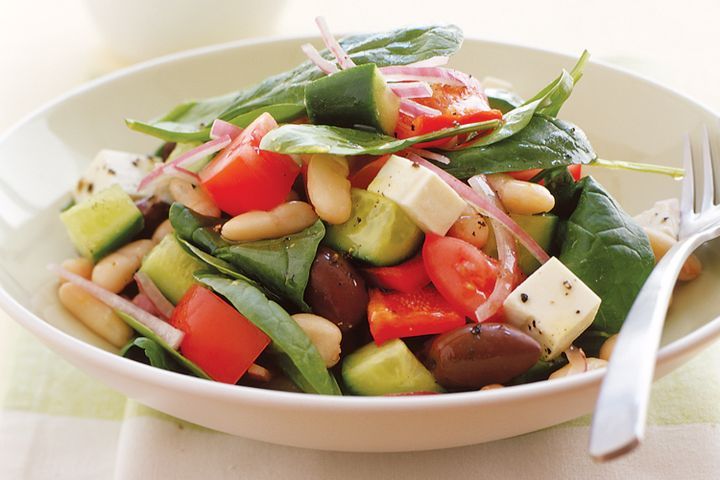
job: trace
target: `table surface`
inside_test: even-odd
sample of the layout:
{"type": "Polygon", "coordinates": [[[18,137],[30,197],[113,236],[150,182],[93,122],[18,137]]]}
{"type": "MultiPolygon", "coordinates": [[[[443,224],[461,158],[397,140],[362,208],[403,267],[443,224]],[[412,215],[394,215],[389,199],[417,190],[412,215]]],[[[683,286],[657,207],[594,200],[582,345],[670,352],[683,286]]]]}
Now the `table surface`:
{"type": "MultiPolygon", "coordinates": [[[[401,23],[447,21],[461,25],[468,36],[518,43],[575,54],[587,48],[596,58],[642,73],[680,91],[720,111],[720,66],[717,53],[717,22],[720,17],[720,3],[712,0],[678,2],[642,0],[634,2],[615,0],[581,2],[569,0],[549,2],[519,1],[513,2],[443,1],[441,11],[433,1],[385,2],[366,0],[360,10],[355,2],[290,1],[276,13],[276,22],[267,35],[314,34],[313,16],[324,14],[335,31],[381,30],[401,23]]],[[[595,466],[586,459],[587,421],[582,419],[567,426],[486,445],[431,453],[383,456],[327,454],[273,446],[207,433],[196,439],[183,432],[173,432],[173,445],[182,449],[200,448],[223,452],[242,450],[276,459],[276,470],[244,466],[246,478],[282,478],[282,466],[295,469],[295,475],[333,478],[337,473],[352,478],[371,472],[375,477],[427,478],[444,473],[471,473],[503,477],[502,462],[517,463],[514,472],[539,471],[541,479],[581,475],[591,478],[677,478],[712,478],[711,472],[720,470],[718,378],[704,378],[706,364],[720,364],[720,345],[716,344],[654,386],[648,443],[639,453],[608,466],[595,466]],[[684,422],[662,420],[674,411],[705,412],[684,422]],[[482,470],[467,457],[469,452],[498,458],[496,463],[484,465],[482,470]],[[559,460],[557,448],[578,459],[566,462],[559,460]],[[555,467],[544,465],[549,457],[560,463],[555,467]]],[[[63,92],[86,81],[130,64],[107,46],[81,0],[66,0],[62,2],[32,0],[5,4],[0,17],[0,101],[0,132],[6,129],[29,112],[63,92]]],[[[18,463],[17,454],[33,442],[44,443],[88,439],[81,424],[71,436],[64,428],[43,428],[43,440],[37,432],[10,443],[23,419],[0,415],[0,472],[9,467],[13,478],[64,478],[59,466],[75,465],[76,446],[57,447],[55,456],[18,463]]],[[[63,364],[82,384],[95,382],[63,363],[24,332],[0,311],[0,391],[17,390],[32,394],[32,387],[9,373],[22,353],[7,354],[19,337],[42,362],[63,364]]],[[[92,461],[101,464],[86,478],[98,478],[112,471],[117,478],[142,477],[142,470],[117,466],[127,445],[110,442],[105,449],[97,449],[92,461]]],[[[133,440],[136,446],[151,441],[146,434],[133,440]]],[[[185,465],[180,460],[174,467],[180,476],[185,465]]],[[[109,427],[108,439],[121,434],[109,427]]],[[[150,431],[161,436],[164,424],[150,431]]],[[[87,459],[87,454],[77,454],[77,459],[87,459]]]]}

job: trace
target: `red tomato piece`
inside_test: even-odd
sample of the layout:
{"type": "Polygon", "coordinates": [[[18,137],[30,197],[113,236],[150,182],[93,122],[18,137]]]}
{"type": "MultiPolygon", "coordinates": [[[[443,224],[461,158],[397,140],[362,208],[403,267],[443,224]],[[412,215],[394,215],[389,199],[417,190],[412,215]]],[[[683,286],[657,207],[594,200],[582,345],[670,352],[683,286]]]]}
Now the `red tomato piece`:
{"type": "Polygon", "coordinates": [[[270,114],[263,114],[244,130],[229,146],[224,149],[200,172],[201,185],[222,211],[234,216],[252,210],[270,210],[285,201],[299,172],[300,168],[291,157],[258,149],[260,142],[266,133],[278,126],[270,114]]]}
{"type": "Polygon", "coordinates": [[[371,289],[369,294],[370,300],[368,306],[368,319],[370,330],[376,344],[380,345],[385,342],[392,339],[432,334],[439,334],[453,329],[465,324],[465,317],[453,309],[443,297],[431,285],[412,293],[392,292],[386,292],[376,289],[371,289]]]}
{"type": "Polygon", "coordinates": [[[388,267],[376,267],[363,269],[369,280],[375,285],[382,288],[407,293],[416,291],[430,283],[430,279],[425,269],[424,263],[421,255],[420,254],[401,264],[388,267]]]}
{"type": "MultiPolygon", "coordinates": [[[[508,172],[509,175],[518,180],[529,181],[542,171],[542,169],[529,169],[521,171],[508,172]]],[[[582,172],[582,164],[575,164],[567,167],[568,171],[571,175],[576,182],[581,178],[582,172]]],[[[543,184],[542,180],[539,184],[543,184]]]]}
{"type": "Polygon", "coordinates": [[[270,342],[269,337],[231,306],[209,290],[198,285],[194,285],[189,289],[175,308],[169,323],[185,333],[180,349],[181,353],[200,367],[213,379],[220,382],[235,384],[244,374],[270,342]]]}
{"type": "Polygon", "coordinates": [[[378,158],[368,163],[359,169],[358,171],[351,175],[349,179],[353,188],[366,189],[390,157],[389,154],[378,158]]]}
{"type": "Polygon", "coordinates": [[[486,301],[488,296],[492,293],[498,274],[498,268],[495,261],[484,253],[465,241],[455,238],[427,234],[423,248],[422,254],[427,273],[437,289],[453,308],[471,318],[475,318],[475,311],[477,307],[486,301]]]}

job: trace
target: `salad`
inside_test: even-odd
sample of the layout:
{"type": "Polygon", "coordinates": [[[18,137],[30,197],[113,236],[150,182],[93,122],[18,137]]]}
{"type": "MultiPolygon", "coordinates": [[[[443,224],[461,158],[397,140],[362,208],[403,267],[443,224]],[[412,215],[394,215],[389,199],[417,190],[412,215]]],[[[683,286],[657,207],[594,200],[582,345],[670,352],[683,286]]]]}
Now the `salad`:
{"type": "MultiPolygon", "coordinates": [[[[627,313],[654,264],[677,240],[679,221],[677,201],[667,199],[633,219],[582,166],[595,165],[679,176],[683,171],[659,166],[601,160],[580,127],[557,116],[583,74],[588,52],[530,99],[521,98],[506,81],[485,79],[445,66],[462,44],[462,32],[456,26],[434,25],[335,39],[322,18],[317,19],[326,50],[303,44],[308,60],[292,70],[269,77],[253,87],[212,99],[186,102],[154,121],[126,120],[130,129],[159,138],[160,148],[151,155],[101,150],[72,190],[73,202],[59,215],[79,256],[49,267],[62,279],[57,292],[62,306],[124,356],[157,367],[220,382],[319,394],[386,395],[428,394],[496,388],[576,374],[604,366],[627,313]]],[[[688,281],[701,273],[698,259],[690,257],[680,278],[688,281]]]]}

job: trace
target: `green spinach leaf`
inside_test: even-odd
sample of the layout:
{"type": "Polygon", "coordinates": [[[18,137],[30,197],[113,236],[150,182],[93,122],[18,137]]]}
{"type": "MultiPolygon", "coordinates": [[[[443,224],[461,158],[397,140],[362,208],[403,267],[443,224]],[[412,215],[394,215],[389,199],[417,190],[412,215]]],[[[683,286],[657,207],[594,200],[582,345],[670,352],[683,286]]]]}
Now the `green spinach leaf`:
{"type": "Polygon", "coordinates": [[[447,165],[438,165],[459,179],[466,179],[478,174],[486,174],[539,168],[544,169],[575,164],[588,164],[593,162],[597,157],[584,132],[572,123],[543,115],[534,114],[527,125],[517,133],[491,145],[478,146],[456,151],[443,153],[452,161],[447,165]]]}
{"type": "Polygon", "coordinates": [[[317,349],[296,322],[277,304],[267,299],[262,292],[243,280],[232,280],[219,275],[201,274],[196,276],[197,280],[224,297],[244,316],[272,339],[270,348],[278,357],[278,362],[288,375],[304,392],[332,395],[341,395],[340,389],[335,379],[325,366],[324,362],[317,349]]]}
{"type": "MultiPolygon", "coordinates": [[[[612,334],[619,331],[637,295],[654,266],[654,257],[647,237],[642,229],[592,177],[585,177],[574,185],[574,193],[566,189],[557,198],[566,203],[577,203],[562,206],[563,211],[571,211],[559,232],[557,240],[559,245],[558,258],[603,300],[593,324],[593,329],[612,334]]],[[[559,184],[548,184],[549,189],[556,189],[559,184]]]]}
{"type": "Polygon", "coordinates": [[[164,349],[157,343],[152,340],[145,337],[136,337],[129,342],[119,353],[121,356],[135,360],[144,363],[148,363],[152,366],[167,370],[176,371],[177,367],[168,357],[164,349]]]}
{"type": "MultiPolygon", "coordinates": [[[[234,122],[246,113],[281,105],[290,105],[298,111],[304,112],[304,88],[307,83],[324,75],[312,62],[306,61],[294,69],[270,77],[250,88],[205,100],[183,103],[156,121],[152,122],[129,121],[131,127],[169,141],[194,139],[207,140],[207,127],[217,118],[234,122]]],[[[454,25],[407,26],[388,32],[350,36],[339,41],[356,64],[374,63],[379,66],[408,64],[436,56],[449,56],[459,49],[463,39],[462,31],[454,25]]],[[[326,58],[331,58],[330,51],[324,50],[320,53],[326,58]]]]}
{"type": "MultiPolygon", "coordinates": [[[[196,376],[205,379],[211,379],[208,374],[204,372],[201,368],[174,349],[152,331],[133,317],[122,312],[116,311],[117,315],[138,333],[161,347],[173,359],[180,365],[196,376]]],[[[157,362],[156,348],[152,353],[157,362]]]]}
{"type": "Polygon", "coordinates": [[[524,101],[520,96],[513,92],[507,90],[496,88],[488,88],[484,90],[491,108],[500,110],[504,114],[522,105],[524,101]]]}
{"type": "Polygon", "coordinates": [[[305,124],[301,125],[287,124],[271,131],[264,136],[261,142],[260,149],[287,154],[325,154],[348,155],[383,155],[403,150],[416,144],[465,133],[496,128],[501,123],[497,120],[490,120],[445,129],[423,135],[401,139],[370,131],[330,126],[305,124]]]}

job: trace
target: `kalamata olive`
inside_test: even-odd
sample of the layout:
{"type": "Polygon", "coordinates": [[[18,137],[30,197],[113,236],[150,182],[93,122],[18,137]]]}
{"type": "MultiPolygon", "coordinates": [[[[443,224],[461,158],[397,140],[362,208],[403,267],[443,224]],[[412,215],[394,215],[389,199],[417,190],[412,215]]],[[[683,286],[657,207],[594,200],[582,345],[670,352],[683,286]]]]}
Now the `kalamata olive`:
{"type": "Polygon", "coordinates": [[[314,313],[334,322],[344,334],[350,331],[364,320],[367,313],[368,295],[364,280],[348,260],[338,253],[322,245],[318,250],[312,265],[308,285],[306,291],[306,300],[314,313]]]}
{"type": "Polygon", "coordinates": [[[541,354],[541,348],[538,342],[519,330],[504,324],[485,323],[466,325],[440,335],[433,340],[426,361],[427,365],[439,384],[448,389],[478,389],[489,384],[503,384],[526,371],[537,362],[541,354]]]}
{"type": "Polygon", "coordinates": [[[170,205],[157,199],[155,196],[136,201],[136,205],[143,215],[144,219],[144,229],[138,234],[136,238],[150,238],[155,230],[163,221],[167,219],[170,205]]]}

